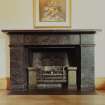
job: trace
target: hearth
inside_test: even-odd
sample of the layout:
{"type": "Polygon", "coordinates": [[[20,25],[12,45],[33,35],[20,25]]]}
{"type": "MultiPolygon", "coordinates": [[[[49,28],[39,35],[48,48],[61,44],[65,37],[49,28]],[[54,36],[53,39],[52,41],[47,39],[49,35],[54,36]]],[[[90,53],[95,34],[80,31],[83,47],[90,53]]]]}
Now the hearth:
{"type": "Polygon", "coordinates": [[[97,32],[94,30],[2,30],[3,32],[7,32],[10,37],[10,71],[11,87],[11,91],[25,91],[33,89],[53,89],[58,88],[56,89],[70,90],[74,89],[84,91],[92,91],[95,89],[94,84],[94,34],[97,32]]]}

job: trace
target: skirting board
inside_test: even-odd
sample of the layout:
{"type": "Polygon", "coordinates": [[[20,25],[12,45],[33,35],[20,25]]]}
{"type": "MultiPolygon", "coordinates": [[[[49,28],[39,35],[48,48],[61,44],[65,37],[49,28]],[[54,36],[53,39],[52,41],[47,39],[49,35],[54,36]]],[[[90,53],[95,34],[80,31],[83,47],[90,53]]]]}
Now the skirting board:
{"type": "Polygon", "coordinates": [[[0,78],[0,89],[10,89],[10,78],[6,77],[2,78],[0,78]]]}
{"type": "MultiPolygon", "coordinates": [[[[99,77],[95,78],[95,86],[97,90],[105,90],[105,77],[99,77]]],[[[6,77],[4,78],[0,78],[0,89],[10,89],[10,78],[6,77]]]]}
{"type": "Polygon", "coordinates": [[[105,77],[97,77],[95,80],[95,84],[96,90],[105,90],[105,77]]]}

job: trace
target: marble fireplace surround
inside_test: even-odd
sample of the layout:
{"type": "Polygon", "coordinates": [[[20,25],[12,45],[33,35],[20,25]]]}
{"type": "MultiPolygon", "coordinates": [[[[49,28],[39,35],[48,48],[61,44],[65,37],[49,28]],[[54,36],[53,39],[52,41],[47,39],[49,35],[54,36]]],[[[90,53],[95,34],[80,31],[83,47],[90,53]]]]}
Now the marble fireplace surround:
{"type": "Polygon", "coordinates": [[[11,86],[11,90],[15,91],[19,90],[23,91],[28,90],[28,80],[27,67],[29,67],[30,66],[28,58],[29,54],[29,49],[33,47],[36,48],[42,47],[40,48],[49,47],[55,47],[60,49],[61,48],[68,48],[74,47],[78,49],[79,50],[76,50],[78,56],[79,53],[79,57],[77,59],[75,56],[75,61],[79,62],[77,64],[78,69],[77,70],[77,78],[78,90],[85,91],[93,91],[95,90],[94,73],[94,45],[95,47],[94,38],[95,33],[96,35],[96,30],[91,29],[73,30],[14,30],[7,29],[1,31],[4,32],[10,37],[10,72],[11,86]]]}

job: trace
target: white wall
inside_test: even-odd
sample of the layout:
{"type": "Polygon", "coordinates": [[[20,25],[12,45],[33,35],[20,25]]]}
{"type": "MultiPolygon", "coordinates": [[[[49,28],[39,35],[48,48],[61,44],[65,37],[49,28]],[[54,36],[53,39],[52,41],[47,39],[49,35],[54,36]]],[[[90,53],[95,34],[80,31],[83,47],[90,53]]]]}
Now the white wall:
{"type": "MultiPolygon", "coordinates": [[[[103,31],[98,33],[96,36],[96,53],[95,57],[96,77],[104,76],[105,77],[105,56],[105,45],[104,47],[105,41],[105,35],[104,37],[105,31],[105,23],[104,21],[105,17],[104,12],[105,8],[104,3],[105,5],[105,0],[72,0],[72,28],[77,29],[83,28],[81,29],[88,28],[88,29],[93,28],[102,29],[103,31]]],[[[29,29],[33,28],[33,12],[32,8],[33,4],[32,5],[33,0],[0,0],[0,29],[10,28],[15,29],[29,29]]],[[[9,48],[8,46],[9,40],[8,36],[0,32],[0,77],[1,77],[9,75],[8,70],[9,72],[9,48]]]]}
{"type": "MultiPolygon", "coordinates": [[[[32,1],[30,0],[0,0],[0,32],[2,28],[3,29],[9,29],[7,28],[14,29],[28,29],[33,27],[32,22],[33,24],[32,11],[32,1]]],[[[0,78],[3,78],[9,76],[10,65],[9,65],[10,63],[9,58],[10,60],[9,56],[10,58],[9,53],[10,55],[9,50],[9,46],[8,48],[9,42],[9,37],[3,33],[1,31],[0,33],[0,78]]]]}
{"type": "Polygon", "coordinates": [[[102,32],[97,33],[96,38],[95,60],[95,71],[96,71],[95,73],[96,77],[101,77],[101,76],[105,77],[105,45],[104,47],[105,43],[105,12],[104,14],[105,6],[105,0],[72,0],[73,5],[72,8],[73,6],[72,17],[72,28],[89,28],[102,29],[102,32]]]}

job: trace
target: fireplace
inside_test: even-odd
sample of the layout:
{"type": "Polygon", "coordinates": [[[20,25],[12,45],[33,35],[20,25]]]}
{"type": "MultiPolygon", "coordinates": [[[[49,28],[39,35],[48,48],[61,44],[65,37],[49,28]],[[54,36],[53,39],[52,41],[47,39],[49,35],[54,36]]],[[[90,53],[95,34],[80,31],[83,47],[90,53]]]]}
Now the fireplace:
{"type": "Polygon", "coordinates": [[[2,30],[3,32],[7,32],[10,37],[10,71],[11,87],[11,91],[25,91],[33,89],[33,90],[38,89],[56,89],[54,88],[61,89],[70,90],[74,89],[83,91],[87,90],[92,91],[95,89],[94,82],[94,36],[96,32],[95,30],[2,30]]]}

